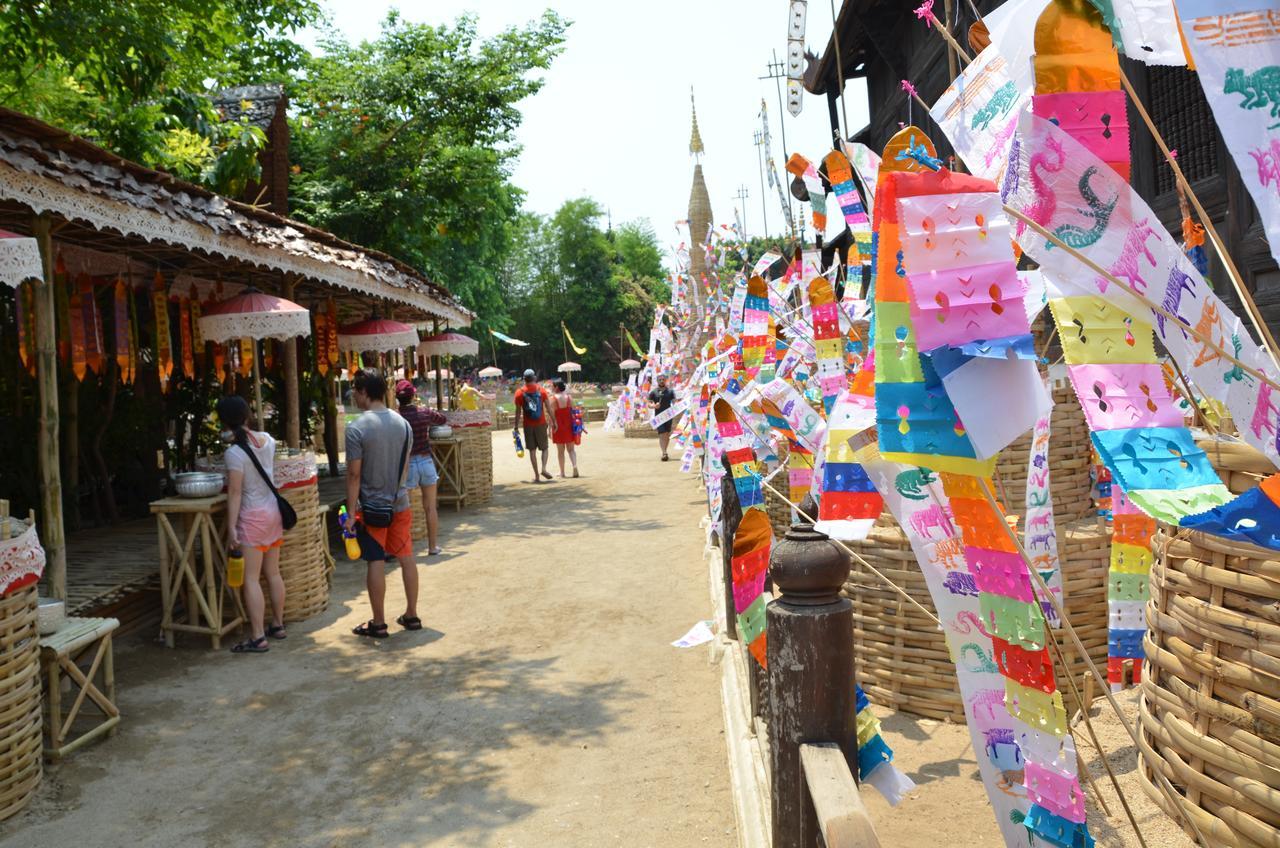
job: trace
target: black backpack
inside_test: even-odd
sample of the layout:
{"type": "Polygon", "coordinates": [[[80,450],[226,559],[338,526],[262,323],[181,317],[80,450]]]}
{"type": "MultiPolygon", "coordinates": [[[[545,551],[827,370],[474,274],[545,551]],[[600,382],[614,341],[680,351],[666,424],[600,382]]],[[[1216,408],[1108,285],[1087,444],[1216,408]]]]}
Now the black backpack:
{"type": "Polygon", "coordinates": [[[535,420],[541,418],[543,407],[543,401],[541,391],[536,390],[532,392],[526,390],[522,396],[523,414],[527,421],[535,420]]]}

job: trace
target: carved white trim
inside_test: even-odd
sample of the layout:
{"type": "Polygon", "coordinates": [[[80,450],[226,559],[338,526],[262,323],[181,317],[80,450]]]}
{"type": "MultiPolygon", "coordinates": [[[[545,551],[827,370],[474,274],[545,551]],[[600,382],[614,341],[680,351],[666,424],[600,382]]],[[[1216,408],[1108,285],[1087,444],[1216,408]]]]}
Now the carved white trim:
{"type": "Polygon", "coordinates": [[[223,343],[235,339],[246,338],[258,340],[267,339],[278,339],[283,340],[299,336],[311,336],[310,312],[306,310],[290,310],[277,312],[219,314],[203,316],[199,319],[200,332],[205,340],[223,343]]]}
{"type": "MultiPolygon", "coordinates": [[[[12,538],[0,540],[0,597],[38,581],[44,570],[46,558],[34,524],[29,524],[25,530],[12,538]]],[[[10,519],[20,526],[26,523],[20,520],[10,519]]]]}
{"type": "Polygon", "coordinates": [[[36,239],[19,237],[0,238],[0,282],[15,288],[28,279],[43,280],[43,266],[36,239]]]}
{"type": "Polygon", "coordinates": [[[376,334],[338,334],[338,346],[340,351],[351,352],[386,352],[403,349],[407,347],[418,345],[419,341],[417,330],[412,328],[408,330],[376,334]]]}

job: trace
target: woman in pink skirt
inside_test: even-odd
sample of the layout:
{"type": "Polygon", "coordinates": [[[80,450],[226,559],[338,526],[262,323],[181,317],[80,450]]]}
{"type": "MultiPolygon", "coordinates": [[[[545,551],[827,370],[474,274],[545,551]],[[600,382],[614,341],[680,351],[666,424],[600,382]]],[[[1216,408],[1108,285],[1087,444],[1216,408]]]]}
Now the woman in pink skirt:
{"type": "Polygon", "coordinates": [[[285,639],[283,622],[285,587],[279,571],[279,559],[283,536],[282,520],[275,494],[263,476],[272,477],[276,441],[267,433],[249,429],[249,406],[243,398],[229,395],[218,400],[216,410],[225,432],[229,430],[231,443],[223,457],[228,475],[227,528],[229,551],[241,550],[245,564],[242,593],[251,628],[251,637],[231,648],[233,653],[263,653],[269,650],[268,638],[285,639]],[[259,577],[264,573],[271,597],[272,625],[264,628],[265,606],[259,577]]]}

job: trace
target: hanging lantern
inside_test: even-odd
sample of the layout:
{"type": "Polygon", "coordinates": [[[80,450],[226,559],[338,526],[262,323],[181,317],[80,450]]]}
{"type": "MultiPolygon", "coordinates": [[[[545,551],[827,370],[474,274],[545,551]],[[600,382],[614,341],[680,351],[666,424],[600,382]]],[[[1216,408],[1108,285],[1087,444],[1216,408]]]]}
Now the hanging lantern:
{"type": "Polygon", "coordinates": [[[162,392],[166,391],[173,369],[171,329],[169,318],[168,303],[162,274],[157,270],[153,281],[152,302],[155,321],[156,349],[156,359],[158,375],[162,392]]]}
{"type": "Polygon", "coordinates": [[[188,379],[194,378],[194,356],[191,330],[190,299],[182,296],[179,300],[179,330],[180,338],[182,374],[188,379]]]}

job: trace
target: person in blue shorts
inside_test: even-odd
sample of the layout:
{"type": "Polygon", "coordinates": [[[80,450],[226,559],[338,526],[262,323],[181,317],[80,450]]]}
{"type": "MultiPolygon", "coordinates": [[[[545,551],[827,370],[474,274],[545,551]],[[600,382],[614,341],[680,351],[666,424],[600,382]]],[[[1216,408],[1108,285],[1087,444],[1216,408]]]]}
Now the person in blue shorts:
{"type": "Polygon", "coordinates": [[[440,412],[415,405],[416,389],[410,381],[402,379],[397,383],[395,392],[400,415],[410,424],[413,434],[406,488],[420,487],[428,535],[429,555],[439,555],[442,551],[438,544],[438,527],[437,494],[438,473],[434,463],[430,440],[430,428],[447,423],[446,417],[440,412]]]}

